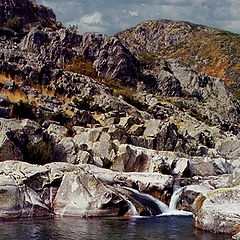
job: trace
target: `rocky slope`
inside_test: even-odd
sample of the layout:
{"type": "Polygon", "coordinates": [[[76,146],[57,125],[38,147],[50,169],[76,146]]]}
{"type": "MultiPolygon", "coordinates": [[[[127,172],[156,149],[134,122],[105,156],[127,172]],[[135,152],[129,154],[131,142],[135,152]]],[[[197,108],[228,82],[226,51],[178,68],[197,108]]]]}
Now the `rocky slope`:
{"type": "Polygon", "coordinates": [[[123,31],[115,35],[117,36],[121,41],[134,55],[139,56],[145,51],[151,53],[167,58],[181,58],[184,62],[189,64],[198,71],[203,72],[213,77],[219,78],[223,79],[228,86],[230,86],[235,95],[239,97],[238,91],[239,89],[239,40],[240,36],[237,34],[187,22],[181,22],[162,19],[164,20],[155,20],[143,22],[135,27],[123,31]]]}
{"type": "MultiPolygon", "coordinates": [[[[0,77],[0,159],[1,163],[0,170],[1,199],[6,199],[0,209],[1,218],[65,215],[84,216],[112,216],[129,214],[129,196],[123,187],[131,187],[154,196],[168,204],[175,185],[184,186],[178,207],[194,212],[194,225],[205,230],[235,234],[239,231],[239,213],[237,207],[234,214],[225,208],[230,204],[234,206],[239,205],[240,127],[240,103],[230,92],[223,80],[200,73],[182,61],[171,59],[165,60],[158,56],[154,56],[154,61],[141,62],[136,57],[134,52],[137,46],[120,42],[119,38],[93,33],[79,34],[73,30],[64,28],[51,17],[51,24],[47,26],[39,20],[39,14],[31,19],[37,26],[23,25],[19,32],[5,24],[0,40],[0,68],[2,73],[0,77]],[[207,224],[206,216],[212,216],[211,224],[207,224]],[[222,220],[226,216],[230,219],[221,226],[222,220]],[[6,28],[13,33],[6,35],[6,28]]],[[[195,28],[185,23],[174,23],[169,31],[170,21],[157,22],[156,27],[164,30],[160,41],[168,41],[169,45],[187,41],[190,30],[194,36],[195,28]]],[[[153,34],[150,21],[149,29],[145,33],[149,47],[153,46],[147,34],[153,34]]],[[[33,3],[18,0],[19,8],[26,3],[31,7],[33,3]]],[[[5,0],[3,5],[13,9],[12,3],[5,0]]],[[[140,206],[140,212],[147,212],[140,206]]],[[[13,19],[18,13],[13,11],[13,19]]],[[[154,45],[157,50],[161,44],[154,45]]]]}

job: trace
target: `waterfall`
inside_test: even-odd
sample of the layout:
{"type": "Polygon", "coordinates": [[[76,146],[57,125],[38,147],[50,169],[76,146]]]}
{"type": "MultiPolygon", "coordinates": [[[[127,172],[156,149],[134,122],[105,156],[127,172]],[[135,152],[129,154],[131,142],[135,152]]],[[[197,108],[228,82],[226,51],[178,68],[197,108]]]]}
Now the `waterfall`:
{"type": "Polygon", "coordinates": [[[124,197],[121,193],[120,195],[119,193],[120,197],[122,197],[122,199],[124,199],[129,205],[132,215],[133,216],[139,216],[139,214],[136,208],[132,202],[124,197]]]}
{"type": "Polygon", "coordinates": [[[133,193],[131,197],[136,201],[143,205],[152,215],[158,215],[168,210],[168,206],[159,200],[155,198],[150,195],[142,193],[134,189],[127,187],[125,187],[123,188],[133,193]]]}
{"type": "Polygon", "coordinates": [[[171,211],[178,210],[176,209],[179,198],[180,193],[181,193],[184,188],[184,187],[180,188],[176,188],[173,193],[171,197],[170,203],[169,206],[169,211],[171,211]]]}
{"type": "MultiPolygon", "coordinates": [[[[154,216],[159,216],[180,215],[186,215],[184,216],[192,215],[192,213],[190,212],[185,211],[181,210],[177,210],[177,203],[179,199],[180,194],[184,188],[176,187],[174,187],[174,191],[171,197],[170,203],[168,207],[166,204],[150,195],[142,193],[134,189],[127,187],[122,187],[132,193],[131,198],[143,205],[146,209],[148,209],[150,213],[154,216]]],[[[129,204],[133,214],[134,215],[139,215],[135,207],[130,200],[126,200],[129,204]]]]}
{"type": "Polygon", "coordinates": [[[177,208],[177,204],[179,200],[180,193],[183,191],[184,187],[175,186],[174,188],[173,186],[174,191],[171,197],[170,203],[169,204],[168,211],[163,213],[162,215],[180,215],[187,216],[192,215],[192,213],[187,211],[182,210],[178,210],[177,208]]]}

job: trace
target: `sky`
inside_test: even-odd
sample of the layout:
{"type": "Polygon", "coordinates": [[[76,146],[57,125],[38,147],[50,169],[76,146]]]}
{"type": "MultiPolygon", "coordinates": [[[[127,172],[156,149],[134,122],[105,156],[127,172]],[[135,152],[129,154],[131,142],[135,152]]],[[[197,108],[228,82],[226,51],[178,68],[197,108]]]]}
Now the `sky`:
{"type": "Polygon", "coordinates": [[[57,20],[61,21],[65,27],[69,27],[71,25],[77,25],[80,33],[82,34],[86,32],[98,32],[112,35],[120,31],[134,26],[146,20],[165,19],[189,21],[194,23],[201,24],[226,30],[237,33],[240,33],[240,0],[37,0],[37,3],[47,6],[53,9],[57,17],[57,20]]]}

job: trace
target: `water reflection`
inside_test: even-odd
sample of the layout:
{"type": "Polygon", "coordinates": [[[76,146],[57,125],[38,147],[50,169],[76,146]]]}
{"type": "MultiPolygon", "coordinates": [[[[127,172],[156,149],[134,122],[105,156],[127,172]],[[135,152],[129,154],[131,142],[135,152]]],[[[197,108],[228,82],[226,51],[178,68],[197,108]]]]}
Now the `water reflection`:
{"type": "Polygon", "coordinates": [[[230,238],[225,235],[217,235],[196,230],[192,228],[192,218],[184,216],[164,216],[166,217],[119,219],[103,218],[105,219],[84,219],[72,218],[21,220],[5,222],[0,222],[0,239],[3,240],[78,240],[96,240],[94,239],[103,240],[156,240],[154,239],[163,240],[227,240],[230,238]]]}

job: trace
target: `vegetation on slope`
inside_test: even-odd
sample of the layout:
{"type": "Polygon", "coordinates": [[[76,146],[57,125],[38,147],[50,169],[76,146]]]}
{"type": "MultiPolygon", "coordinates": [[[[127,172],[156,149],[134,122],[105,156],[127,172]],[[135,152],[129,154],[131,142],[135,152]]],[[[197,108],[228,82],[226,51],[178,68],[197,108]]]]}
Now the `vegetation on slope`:
{"type": "Polygon", "coordinates": [[[222,78],[233,93],[237,96],[237,92],[240,88],[240,35],[225,31],[191,23],[166,20],[158,20],[154,21],[147,21],[140,24],[133,28],[121,32],[116,35],[122,41],[125,46],[129,47],[134,54],[143,62],[148,62],[154,60],[153,56],[156,54],[167,59],[174,58],[181,58],[185,62],[189,64],[198,71],[203,72],[213,77],[222,78]],[[150,32],[151,38],[148,37],[150,32]]]}

